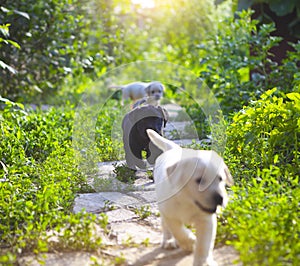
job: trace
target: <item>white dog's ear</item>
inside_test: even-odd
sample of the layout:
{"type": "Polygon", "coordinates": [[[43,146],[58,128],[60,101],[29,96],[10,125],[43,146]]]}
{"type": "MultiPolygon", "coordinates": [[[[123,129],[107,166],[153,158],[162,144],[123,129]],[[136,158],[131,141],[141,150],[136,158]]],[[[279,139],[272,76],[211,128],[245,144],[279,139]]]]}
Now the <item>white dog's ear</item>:
{"type": "Polygon", "coordinates": [[[204,168],[202,165],[202,163],[197,157],[193,157],[187,156],[183,153],[180,160],[172,165],[166,168],[167,176],[169,180],[170,184],[175,185],[173,186],[179,189],[179,190],[185,186],[190,180],[196,176],[203,176],[204,168]]]}
{"type": "Polygon", "coordinates": [[[146,94],[149,95],[150,93],[151,88],[152,84],[152,83],[148,85],[145,89],[146,94]]]}
{"type": "Polygon", "coordinates": [[[184,186],[187,182],[188,178],[187,179],[181,178],[183,176],[182,171],[180,168],[182,165],[181,161],[170,166],[166,169],[167,175],[169,182],[173,188],[178,189],[184,187],[184,186]]]}
{"type": "Polygon", "coordinates": [[[227,166],[225,166],[224,170],[226,177],[226,183],[228,186],[232,186],[234,183],[232,175],[231,175],[229,170],[227,166]]]}

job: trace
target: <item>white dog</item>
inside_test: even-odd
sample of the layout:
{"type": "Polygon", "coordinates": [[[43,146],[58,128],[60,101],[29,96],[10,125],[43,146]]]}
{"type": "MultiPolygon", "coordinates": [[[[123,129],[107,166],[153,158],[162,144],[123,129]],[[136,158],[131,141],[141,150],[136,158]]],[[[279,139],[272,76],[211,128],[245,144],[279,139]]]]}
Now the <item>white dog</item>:
{"type": "Polygon", "coordinates": [[[133,108],[134,108],[140,105],[145,104],[156,106],[158,106],[162,97],[163,97],[164,87],[160,82],[152,82],[145,88],[146,96],[142,99],[137,101],[133,106],[133,108]]]}
{"type": "MultiPolygon", "coordinates": [[[[159,100],[161,99],[163,95],[164,87],[160,82],[152,82],[148,83],[142,82],[135,82],[126,85],[116,86],[110,86],[110,88],[118,88],[122,90],[122,106],[126,100],[130,99],[136,102],[136,101],[144,98],[147,100],[140,103],[145,103],[157,106],[159,104],[159,100]]],[[[140,104],[138,104],[137,104],[133,107],[135,107],[140,104]]]]}
{"type": "Polygon", "coordinates": [[[228,200],[225,188],[225,184],[232,185],[233,181],[228,169],[223,160],[216,152],[210,151],[186,149],[182,148],[173,142],[164,138],[151,129],[146,129],[150,140],[164,152],[156,159],[154,171],[154,175],[158,205],[161,216],[163,235],[162,247],[168,249],[177,247],[177,243],[183,249],[189,251],[194,251],[194,266],[207,265],[218,265],[213,259],[213,250],[216,233],[217,225],[216,211],[218,206],[225,206],[228,200]],[[194,224],[196,231],[196,236],[184,226],[187,224],[194,224]]]}

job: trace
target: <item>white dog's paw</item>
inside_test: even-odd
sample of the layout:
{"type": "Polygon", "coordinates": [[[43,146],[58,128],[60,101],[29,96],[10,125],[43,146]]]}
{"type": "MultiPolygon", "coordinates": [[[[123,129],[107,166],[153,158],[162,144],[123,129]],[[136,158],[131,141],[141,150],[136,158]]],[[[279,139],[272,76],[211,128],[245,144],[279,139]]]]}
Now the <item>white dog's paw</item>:
{"type": "Polygon", "coordinates": [[[161,245],[163,249],[166,249],[170,250],[171,249],[175,249],[179,247],[176,240],[173,238],[171,239],[170,239],[163,241],[162,245],[161,245]]]}
{"type": "Polygon", "coordinates": [[[190,233],[187,238],[180,242],[180,246],[183,250],[191,252],[193,252],[195,243],[196,242],[196,238],[194,234],[192,233],[190,233]]]}

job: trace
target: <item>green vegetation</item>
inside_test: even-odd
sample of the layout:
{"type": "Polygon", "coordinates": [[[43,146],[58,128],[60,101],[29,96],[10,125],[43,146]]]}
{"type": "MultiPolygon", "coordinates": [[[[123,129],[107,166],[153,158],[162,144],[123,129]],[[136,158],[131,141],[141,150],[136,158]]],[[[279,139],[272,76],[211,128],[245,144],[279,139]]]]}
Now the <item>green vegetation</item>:
{"type": "MultiPolygon", "coordinates": [[[[107,218],[104,214],[97,216],[83,212],[74,214],[72,208],[76,194],[91,191],[87,180],[97,174],[96,162],[121,160],[124,156],[120,132],[116,130],[125,109],[121,106],[116,93],[100,90],[92,93],[86,103],[91,103],[91,112],[84,106],[85,92],[114,67],[140,60],[164,60],[187,68],[205,82],[219,101],[227,127],[226,136],[221,136],[217,128],[212,127],[211,117],[207,117],[194,100],[186,95],[176,93],[179,87],[185,88],[190,83],[179,73],[173,73],[174,83],[166,85],[165,101],[180,104],[194,122],[199,136],[204,139],[209,135],[227,142],[224,156],[235,180],[235,185],[230,189],[231,201],[219,218],[218,243],[232,245],[237,250],[244,265],[300,265],[300,254],[298,213],[300,193],[299,187],[300,89],[300,43],[293,44],[293,49],[280,66],[270,59],[270,49],[278,44],[281,39],[270,35],[276,29],[274,24],[260,24],[255,20],[250,20],[251,12],[245,11],[234,16],[230,12],[229,0],[216,9],[210,0],[197,1],[177,0],[154,1],[157,6],[155,12],[133,4],[128,0],[89,0],[46,0],[31,1],[19,0],[1,2],[0,11],[0,242],[0,264],[14,264],[19,256],[28,253],[41,254],[48,251],[97,250],[102,247],[102,239],[92,234],[97,225],[107,231],[107,218]],[[74,133],[74,118],[85,113],[82,123],[95,119],[94,132],[85,131],[74,133]],[[79,133],[88,140],[91,133],[96,144],[85,150],[73,145],[79,133]],[[107,101],[96,108],[97,99],[109,97],[107,101]]],[[[126,182],[132,182],[130,174],[121,165],[114,170],[119,179],[126,182]]],[[[147,218],[150,212],[147,206],[136,210],[141,219],[147,218]]],[[[114,263],[122,264],[126,258],[121,254],[114,263]]],[[[113,184],[103,179],[99,187],[113,184]]],[[[138,76],[142,70],[133,67],[133,73],[138,76]]],[[[162,74],[169,75],[168,70],[163,68],[162,74]]],[[[107,203],[106,209],[114,208],[107,203]]]]}
{"type": "Polygon", "coordinates": [[[130,184],[133,184],[136,178],[135,175],[135,170],[129,168],[124,164],[119,165],[115,164],[114,167],[115,167],[113,171],[116,175],[116,177],[119,181],[130,184]]]}
{"type": "Polygon", "coordinates": [[[220,102],[222,111],[228,114],[241,110],[244,105],[248,105],[253,100],[258,99],[265,92],[276,87],[282,92],[289,92],[293,90],[297,90],[299,85],[299,78],[298,67],[300,48],[299,44],[294,45],[295,52],[289,54],[281,66],[270,59],[270,49],[277,46],[281,38],[272,36],[269,34],[276,29],[274,24],[265,24],[259,27],[257,20],[251,20],[251,13],[245,11],[238,14],[241,19],[230,18],[224,23],[219,25],[218,34],[209,37],[208,44],[200,45],[200,51],[203,55],[203,59],[200,63],[200,72],[201,76],[212,90],[220,102]]]}
{"type": "Polygon", "coordinates": [[[8,264],[13,263],[17,255],[27,251],[37,253],[62,249],[70,250],[83,249],[88,250],[93,249],[101,244],[101,238],[93,237],[92,224],[98,224],[105,228],[107,221],[104,216],[97,217],[91,214],[84,213],[76,214],[71,213],[73,202],[77,192],[84,192],[89,190],[86,179],[77,168],[71,143],[72,121],[74,111],[69,108],[52,108],[45,112],[38,110],[34,112],[25,110],[21,103],[13,103],[1,97],[1,102],[5,102],[5,107],[1,112],[0,120],[1,142],[0,148],[1,158],[0,204],[1,220],[0,226],[1,242],[0,263],[8,264]],[[56,236],[55,246],[49,240],[51,235],[56,236]]]}
{"type": "Polygon", "coordinates": [[[137,208],[134,210],[135,214],[139,216],[139,218],[143,220],[149,217],[149,215],[150,217],[152,213],[151,211],[151,207],[148,205],[144,205],[144,206],[139,207],[141,208],[137,208]]]}
{"type": "Polygon", "coordinates": [[[275,89],[262,95],[261,99],[253,102],[251,106],[245,108],[234,116],[232,124],[228,128],[228,137],[226,157],[235,178],[236,185],[234,186],[232,199],[221,220],[219,228],[222,232],[222,241],[232,245],[239,251],[242,261],[248,265],[297,265],[300,260],[299,253],[300,247],[298,239],[300,230],[297,211],[300,196],[299,181],[299,164],[300,152],[298,144],[300,132],[300,94],[294,92],[278,97],[275,89]]]}

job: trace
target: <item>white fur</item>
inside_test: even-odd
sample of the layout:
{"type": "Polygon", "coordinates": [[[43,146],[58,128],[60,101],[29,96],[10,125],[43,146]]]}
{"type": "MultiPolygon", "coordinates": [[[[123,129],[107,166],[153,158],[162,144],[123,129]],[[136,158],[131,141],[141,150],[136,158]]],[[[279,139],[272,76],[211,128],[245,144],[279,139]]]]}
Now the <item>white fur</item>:
{"type": "Polygon", "coordinates": [[[158,204],[161,216],[163,233],[163,238],[162,247],[167,249],[179,246],[183,249],[189,251],[194,251],[194,266],[207,265],[218,265],[213,259],[213,250],[217,227],[216,210],[218,205],[226,206],[227,202],[227,194],[225,188],[225,183],[231,185],[233,181],[228,169],[223,160],[216,152],[212,151],[185,149],[170,141],[162,137],[149,128],[147,131],[150,140],[164,152],[156,159],[154,170],[154,175],[158,204]],[[196,232],[196,237],[190,230],[185,227],[186,224],[191,224],[195,226],[196,232]]]}
{"type": "MultiPolygon", "coordinates": [[[[145,103],[158,106],[159,102],[163,95],[164,87],[160,82],[152,82],[148,83],[142,82],[134,82],[126,85],[116,86],[110,86],[110,88],[117,88],[122,89],[122,105],[123,105],[125,101],[130,99],[134,101],[135,102],[139,100],[144,98],[145,99],[141,103],[147,102],[145,103]]],[[[139,105],[137,102],[136,106],[139,105]]]]}

